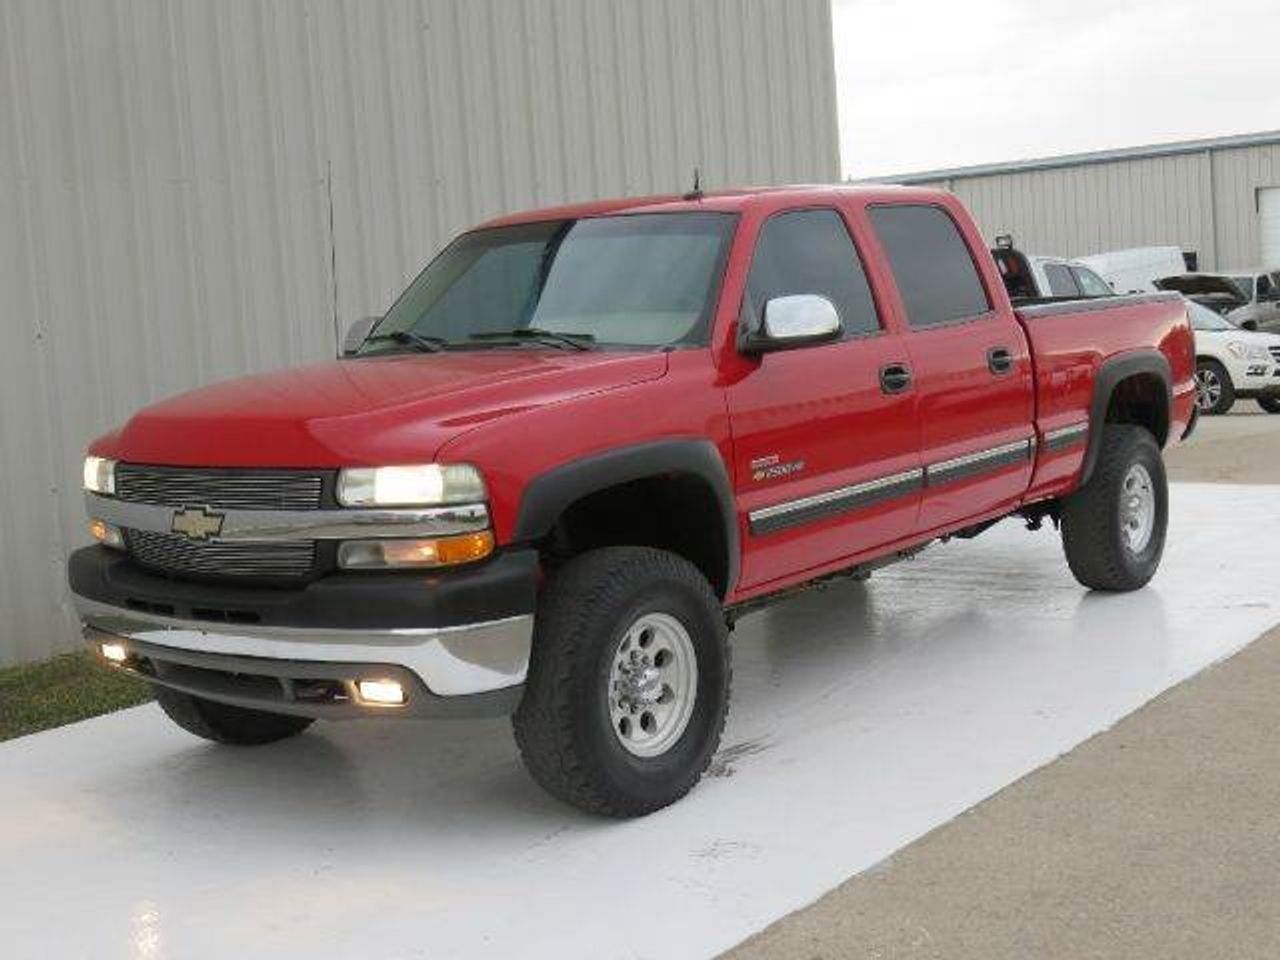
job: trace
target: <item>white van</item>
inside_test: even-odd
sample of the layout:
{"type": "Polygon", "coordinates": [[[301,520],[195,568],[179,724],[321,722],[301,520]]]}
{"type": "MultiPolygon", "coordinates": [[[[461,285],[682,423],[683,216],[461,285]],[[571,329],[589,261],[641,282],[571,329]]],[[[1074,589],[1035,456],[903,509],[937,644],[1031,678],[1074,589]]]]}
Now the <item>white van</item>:
{"type": "Polygon", "coordinates": [[[1079,258],[1078,262],[1088,267],[1108,282],[1117,293],[1124,294],[1156,291],[1155,280],[1185,273],[1187,268],[1181,249],[1176,246],[1151,246],[1125,249],[1091,255],[1079,258]]]}

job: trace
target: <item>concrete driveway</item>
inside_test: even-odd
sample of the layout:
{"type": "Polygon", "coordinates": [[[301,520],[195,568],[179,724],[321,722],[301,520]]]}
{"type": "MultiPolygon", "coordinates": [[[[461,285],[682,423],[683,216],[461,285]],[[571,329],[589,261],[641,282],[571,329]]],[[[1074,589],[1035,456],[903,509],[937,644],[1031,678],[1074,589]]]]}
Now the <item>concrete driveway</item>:
{"type": "Polygon", "coordinates": [[[1260,529],[1280,530],[1280,500],[1270,488],[1180,485],[1173,490],[1173,527],[1163,569],[1149,589],[1125,596],[1089,596],[1070,579],[1054,533],[1027,534],[1008,521],[976,541],[940,546],[869,581],[804,597],[743,621],[735,635],[736,691],[725,746],[710,777],[685,802],[640,822],[590,820],[543,797],[523,774],[504,723],[364,722],[323,727],[297,740],[255,750],[219,748],[188,737],[148,706],[0,745],[0,939],[7,955],[98,958],[353,957],[706,958],[744,939],[1110,725],[1174,684],[1238,650],[1278,619],[1280,584],[1270,557],[1235,548],[1260,529]]]}

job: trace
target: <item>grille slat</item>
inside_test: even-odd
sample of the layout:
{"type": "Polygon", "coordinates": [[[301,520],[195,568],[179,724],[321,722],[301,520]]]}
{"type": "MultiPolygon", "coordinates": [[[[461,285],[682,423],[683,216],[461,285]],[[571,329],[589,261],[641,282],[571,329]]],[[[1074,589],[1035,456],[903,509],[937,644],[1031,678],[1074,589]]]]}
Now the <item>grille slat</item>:
{"type": "MultiPolygon", "coordinates": [[[[118,464],[115,475],[115,497],[125,501],[181,508],[203,506],[215,510],[318,510],[324,505],[326,475],[316,471],[195,469],[118,464]]],[[[317,570],[318,548],[314,540],[279,542],[202,542],[173,533],[125,529],[124,536],[131,557],[141,565],[170,574],[247,579],[301,580],[309,577],[317,570]]]]}
{"type": "Polygon", "coordinates": [[[179,507],[200,504],[223,509],[311,510],[321,508],[325,480],[321,474],[299,471],[199,471],[120,464],[115,471],[116,496],[122,500],[179,507]]]}
{"type": "Polygon", "coordinates": [[[179,535],[126,529],[125,538],[131,555],[140,564],[168,572],[228,577],[273,578],[303,578],[311,573],[316,563],[316,545],[314,541],[296,541],[246,544],[232,543],[198,543],[179,535]]]}

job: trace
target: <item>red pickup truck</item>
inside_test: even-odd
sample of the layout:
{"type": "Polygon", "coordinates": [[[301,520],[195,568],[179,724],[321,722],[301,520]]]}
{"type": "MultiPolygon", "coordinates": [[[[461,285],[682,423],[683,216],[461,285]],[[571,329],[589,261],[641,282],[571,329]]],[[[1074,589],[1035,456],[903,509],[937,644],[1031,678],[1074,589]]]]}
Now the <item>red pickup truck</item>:
{"type": "Polygon", "coordinates": [[[916,188],[814,187],[603,202],[536,211],[492,221],[458,237],[424,269],[382,319],[360,328],[338,361],[211,385],[147,408],[90,447],[84,477],[93,544],[70,557],[69,580],[88,641],[108,662],[151,681],[161,708],[187,731],[226,744],[262,744],[298,733],[317,718],[512,713],[516,741],[531,775],[556,797],[603,815],[638,816],[674,802],[696,783],[717,748],[730,696],[729,629],[743,613],[830,578],[859,577],[947,537],[972,537],[1006,516],[1060,526],[1068,565],[1086,588],[1135,590],[1155,573],[1166,537],[1167,493],[1161,450],[1194,427],[1194,338],[1177,295],[1114,297],[1014,308],[974,223],[950,193],[916,188]]]}

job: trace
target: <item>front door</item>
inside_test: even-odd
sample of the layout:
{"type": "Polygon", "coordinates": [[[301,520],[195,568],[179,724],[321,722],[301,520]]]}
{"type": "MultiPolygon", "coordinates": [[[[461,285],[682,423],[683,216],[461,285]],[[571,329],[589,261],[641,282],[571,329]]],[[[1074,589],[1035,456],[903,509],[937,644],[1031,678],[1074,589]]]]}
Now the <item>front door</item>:
{"type": "Polygon", "coordinates": [[[796,574],[888,544],[912,533],[919,501],[920,469],[914,390],[908,379],[895,379],[894,370],[907,368],[903,338],[885,328],[843,215],[833,208],[786,211],[767,219],[758,236],[742,308],[761,316],[769,298],[797,294],[826,296],[837,309],[843,330],[839,340],[763,355],[747,375],[726,389],[733,441],[736,492],[740,507],[748,513],[750,548],[745,551],[742,586],[751,587],[796,574]]]}

